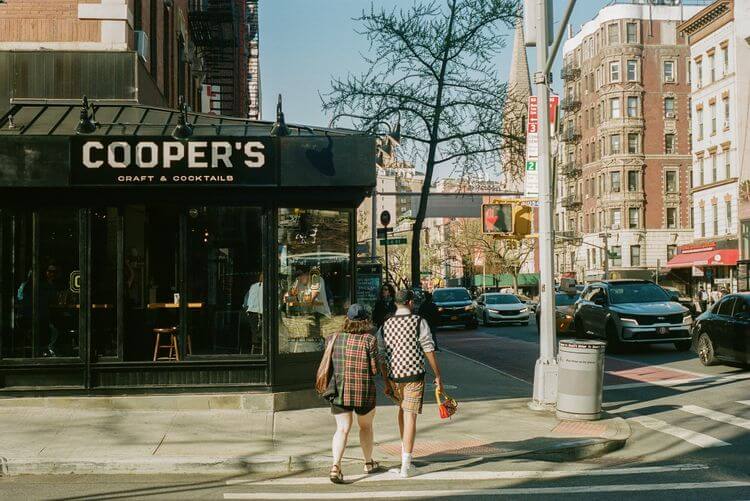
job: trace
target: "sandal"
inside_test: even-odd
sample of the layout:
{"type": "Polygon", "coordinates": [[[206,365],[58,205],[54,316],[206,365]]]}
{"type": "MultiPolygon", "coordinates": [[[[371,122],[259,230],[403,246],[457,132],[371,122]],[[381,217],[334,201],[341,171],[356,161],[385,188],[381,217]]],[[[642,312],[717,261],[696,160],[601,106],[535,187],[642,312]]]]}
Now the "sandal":
{"type": "Polygon", "coordinates": [[[339,466],[337,465],[333,465],[330,470],[329,477],[330,481],[335,484],[340,484],[344,483],[343,475],[339,466]]]}
{"type": "Polygon", "coordinates": [[[364,466],[364,470],[366,474],[371,474],[380,470],[380,466],[378,462],[374,460],[369,461],[371,462],[365,462],[364,466]]]}

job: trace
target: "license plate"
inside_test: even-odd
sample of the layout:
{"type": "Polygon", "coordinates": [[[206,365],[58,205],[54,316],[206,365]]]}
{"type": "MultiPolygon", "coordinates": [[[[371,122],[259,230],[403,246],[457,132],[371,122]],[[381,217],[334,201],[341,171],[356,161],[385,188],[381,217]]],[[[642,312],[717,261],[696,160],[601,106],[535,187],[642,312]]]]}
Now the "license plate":
{"type": "Polygon", "coordinates": [[[451,320],[458,320],[458,316],[453,316],[452,315],[451,320]]]}
{"type": "Polygon", "coordinates": [[[657,334],[661,335],[668,334],[669,332],[669,328],[667,327],[659,327],[657,330],[657,334]]]}

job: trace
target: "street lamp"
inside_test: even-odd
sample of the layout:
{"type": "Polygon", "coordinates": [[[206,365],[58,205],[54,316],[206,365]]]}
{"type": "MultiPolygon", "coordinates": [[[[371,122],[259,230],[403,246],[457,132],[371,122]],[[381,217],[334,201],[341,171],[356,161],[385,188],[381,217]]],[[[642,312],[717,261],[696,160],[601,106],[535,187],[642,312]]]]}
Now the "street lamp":
{"type": "Polygon", "coordinates": [[[290,136],[290,131],[288,127],[285,122],[284,114],[282,108],[282,96],[280,93],[278,96],[277,109],[277,113],[276,120],[271,129],[270,134],[272,136],[290,136]]]}
{"type": "Polygon", "coordinates": [[[80,115],[80,119],[75,129],[76,134],[91,134],[95,132],[97,128],[97,124],[95,120],[95,113],[92,105],[91,108],[91,114],[89,114],[89,108],[90,108],[87,96],[83,95],[80,115]]]}
{"type": "Polygon", "coordinates": [[[186,141],[193,133],[193,127],[188,121],[188,107],[183,96],[180,96],[179,103],[180,112],[178,116],[178,123],[173,130],[172,137],[180,141],[186,141]]]}

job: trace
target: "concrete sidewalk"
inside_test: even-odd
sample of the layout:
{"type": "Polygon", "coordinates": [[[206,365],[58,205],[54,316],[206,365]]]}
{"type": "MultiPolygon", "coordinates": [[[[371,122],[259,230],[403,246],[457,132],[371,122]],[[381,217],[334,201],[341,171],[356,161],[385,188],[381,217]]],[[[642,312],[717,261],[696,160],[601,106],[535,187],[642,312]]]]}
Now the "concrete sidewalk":
{"type": "MultiPolygon", "coordinates": [[[[17,399],[0,399],[0,470],[1,474],[200,473],[232,474],[252,472],[289,472],[323,467],[330,464],[330,440],[335,426],[328,408],[273,412],[241,410],[185,410],[196,406],[194,401],[209,398],[203,394],[168,398],[170,409],[154,410],[125,410],[89,399],[17,399]]],[[[569,460],[600,455],[623,446],[630,435],[630,428],[622,418],[614,418],[588,423],[559,421],[550,413],[532,411],[527,406],[531,389],[528,384],[490,368],[444,351],[440,358],[447,389],[459,402],[458,414],[450,420],[439,420],[433,395],[428,388],[423,415],[419,418],[415,463],[422,463],[474,458],[531,456],[538,459],[569,460]]],[[[400,445],[395,418],[397,408],[384,397],[378,408],[375,422],[376,458],[387,466],[400,462],[400,445]]],[[[356,424],[350,436],[346,457],[349,462],[361,461],[356,424]]]]}

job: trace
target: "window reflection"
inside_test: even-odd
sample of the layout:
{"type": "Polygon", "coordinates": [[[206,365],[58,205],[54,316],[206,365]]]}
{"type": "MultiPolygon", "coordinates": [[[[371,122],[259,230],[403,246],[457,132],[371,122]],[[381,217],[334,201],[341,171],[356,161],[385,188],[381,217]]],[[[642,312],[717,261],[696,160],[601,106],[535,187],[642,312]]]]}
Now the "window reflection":
{"type": "Polygon", "coordinates": [[[8,358],[28,358],[33,356],[32,341],[32,318],[34,306],[32,260],[33,248],[33,228],[31,211],[25,212],[17,212],[5,211],[3,215],[3,253],[6,257],[3,268],[8,277],[7,282],[13,286],[11,291],[5,289],[3,293],[12,295],[12,300],[4,303],[6,309],[3,313],[3,331],[2,356],[8,358]]]}
{"type": "MultiPolygon", "coordinates": [[[[91,326],[93,350],[97,357],[114,357],[118,356],[117,347],[117,259],[119,212],[118,208],[102,208],[91,210],[91,231],[92,235],[91,248],[91,326]]],[[[131,286],[133,274],[131,267],[129,274],[131,286]]]]}
{"type": "Polygon", "coordinates": [[[263,288],[262,263],[262,221],[260,208],[234,207],[196,207],[188,210],[187,222],[188,242],[188,332],[192,354],[197,355],[232,354],[263,354],[265,350],[262,327],[263,310],[262,301],[263,288]]]}
{"type": "Polygon", "coordinates": [[[350,236],[349,213],[345,211],[296,209],[279,209],[279,296],[280,300],[279,353],[296,353],[322,350],[324,338],[341,329],[350,300],[350,236]]]}

